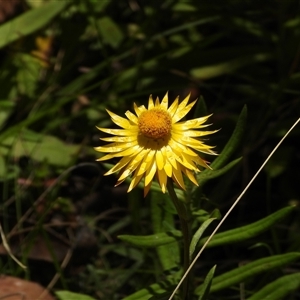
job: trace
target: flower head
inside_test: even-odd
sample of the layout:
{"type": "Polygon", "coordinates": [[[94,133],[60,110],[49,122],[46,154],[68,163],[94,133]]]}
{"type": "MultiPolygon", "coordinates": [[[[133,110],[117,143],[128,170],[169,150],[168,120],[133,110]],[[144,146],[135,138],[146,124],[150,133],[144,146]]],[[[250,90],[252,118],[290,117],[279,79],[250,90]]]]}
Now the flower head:
{"type": "Polygon", "coordinates": [[[210,116],[202,117],[185,121],[179,121],[189,112],[196,102],[196,100],[188,104],[190,94],[179,104],[179,96],[168,108],[168,94],[166,94],[160,103],[158,97],[154,103],[152,96],[150,95],[147,109],[144,105],[138,106],[134,103],[135,114],[129,111],[125,113],[127,119],[119,116],[107,110],[113,122],[123,129],[117,129],[97,128],[103,132],[113,135],[112,137],[102,138],[103,141],[110,142],[110,144],[104,146],[96,147],[95,151],[109,153],[97,160],[102,161],[117,157],[121,158],[119,162],[104,175],[108,175],[120,171],[120,176],[117,182],[116,186],[122,183],[129,176],[133,176],[128,191],[131,191],[144,177],[144,196],[148,193],[155,175],[156,176],[162,190],[165,194],[168,177],[173,179],[181,188],[185,189],[185,186],[182,174],[184,174],[196,185],[198,186],[194,173],[200,171],[199,166],[209,168],[207,162],[200,157],[197,152],[215,155],[216,153],[212,150],[212,146],[205,145],[199,138],[216,132],[199,130],[210,125],[204,124],[210,116]]]}

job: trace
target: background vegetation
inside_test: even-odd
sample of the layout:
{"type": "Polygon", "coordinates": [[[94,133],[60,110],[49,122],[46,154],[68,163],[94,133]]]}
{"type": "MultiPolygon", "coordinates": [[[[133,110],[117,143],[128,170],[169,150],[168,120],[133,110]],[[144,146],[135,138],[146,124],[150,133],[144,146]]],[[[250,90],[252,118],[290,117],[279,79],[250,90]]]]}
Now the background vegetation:
{"type": "MultiPolygon", "coordinates": [[[[222,129],[209,138],[209,144],[215,146],[222,160],[216,168],[224,171],[212,175],[203,173],[200,189],[190,189],[196,214],[195,229],[210,217],[224,214],[279,140],[300,115],[300,2],[296,0],[274,1],[219,0],[211,1],[184,0],[150,1],[126,0],[39,0],[9,1],[1,0],[0,5],[0,192],[0,220],[11,250],[28,267],[25,271],[11,259],[2,246],[0,264],[1,273],[39,282],[54,292],[61,290],[86,294],[95,299],[168,299],[158,295],[171,292],[178,279],[180,238],[174,238],[171,244],[162,244],[157,248],[142,247],[129,239],[119,239],[118,235],[145,236],[178,228],[177,219],[167,198],[154,190],[145,200],[139,187],[127,195],[126,184],[113,188],[117,178],[103,176],[107,166],[94,161],[101,155],[92,149],[100,144],[101,133],[94,126],[113,127],[105,108],[123,116],[126,110],[132,110],[133,103],[146,104],[150,93],[161,98],[168,90],[170,99],[192,93],[192,98],[201,98],[193,115],[212,113],[212,129],[222,129]],[[159,281],[163,282],[139,294],[133,294],[159,281]],[[154,221],[164,211],[167,218],[154,221]],[[222,150],[232,136],[228,149],[222,150]]],[[[194,299],[201,299],[199,288],[209,270],[217,264],[214,276],[225,276],[222,283],[236,275],[227,273],[251,262],[266,263],[258,260],[268,257],[282,263],[257,274],[252,269],[244,277],[220,287],[213,281],[209,299],[263,299],[258,291],[272,282],[271,290],[281,287],[284,297],[271,299],[299,299],[300,274],[299,267],[300,243],[299,201],[300,153],[297,147],[300,129],[298,125],[279,149],[223,226],[221,231],[240,228],[280,211],[279,215],[248,239],[234,239],[206,249],[194,268],[194,299]],[[279,210],[292,204],[297,208],[279,210]],[[286,282],[295,284],[290,289],[286,282]]],[[[59,299],[70,299],[64,293],[58,294],[59,299]]],[[[204,236],[215,226],[213,222],[204,236]]]]}

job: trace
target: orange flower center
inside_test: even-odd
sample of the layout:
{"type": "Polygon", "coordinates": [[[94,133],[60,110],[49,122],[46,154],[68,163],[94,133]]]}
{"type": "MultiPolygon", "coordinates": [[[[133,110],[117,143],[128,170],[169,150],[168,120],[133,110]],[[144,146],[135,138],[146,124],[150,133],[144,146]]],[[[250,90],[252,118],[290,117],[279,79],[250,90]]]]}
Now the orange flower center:
{"type": "Polygon", "coordinates": [[[155,108],[144,112],[139,116],[138,125],[140,132],[145,136],[149,138],[156,139],[163,138],[169,135],[171,131],[172,125],[172,120],[170,114],[166,111],[161,109],[155,108]]]}

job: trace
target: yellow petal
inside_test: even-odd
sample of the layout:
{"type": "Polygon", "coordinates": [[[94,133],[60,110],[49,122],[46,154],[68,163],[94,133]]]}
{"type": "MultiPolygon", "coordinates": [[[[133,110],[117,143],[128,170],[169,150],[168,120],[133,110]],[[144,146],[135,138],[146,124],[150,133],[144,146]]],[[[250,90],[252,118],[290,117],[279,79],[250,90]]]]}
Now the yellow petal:
{"type": "Polygon", "coordinates": [[[175,113],[178,107],[179,97],[178,95],[175,100],[168,109],[169,114],[170,112],[170,114],[172,118],[175,113]]]}
{"type": "Polygon", "coordinates": [[[130,121],[135,124],[138,124],[138,120],[137,116],[133,114],[133,113],[128,110],[125,114],[130,121]]]}
{"type": "Polygon", "coordinates": [[[135,170],[131,170],[126,168],[118,179],[118,182],[122,182],[135,170]]]}
{"type": "Polygon", "coordinates": [[[191,109],[194,105],[196,102],[197,101],[193,101],[193,102],[189,104],[189,105],[184,108],[180,110],[178,106],[178,108],[176,113],[173,117],[173,122],[175,123],[182,119],[191,109]]]}
{"type": "Polygon", "coordinates": [[[133,154],[134,152],[138,153],[140,152],[142,148],[139,148],[139,146],[135,147],[133,147],[117,153],[114,153],[106,155],[98,159],[100,161],[102,161],[117,157],[127,156],[128,155],[129,156],[133,154]],[[122,155],[125,153],[126,155],[122,155]]]}
{"type": "MultiPolygon", "coordinates": [[[[209,124],[201,125],[204,123],[205,123],[209,116],[205,116],[205,117],[194,119],[193,119],[186,121],[181,122],[174,124],[173,125],[174,129],[177,130],[187,130],[192,128],[193,129],[199,128],[203,128],[211,125],[209,124]]],[[[174,120],[174,117],[173,118],[174,120]]]]}
{"type": "Polygon", "coordinates": [[[194,176],[193,172],[187,169],[185,169],[184,172],[189,179],[191,181],[197,186],[199,186],[197,181],[195,177],[194,176]]]}
{"type": "Polygon", "coordinates": [[[143,149],[139,147],[141,146],[136,145],[138,146],[134,146],[127,149],[121,152],[115,154],[116,157],[125,156],[129,156],[135,153],[138,153],[143,149]]]}
{"type": "Polygon", "coordinates": [[[116,165],[107,172],[106,171],[105,175],[110,175],[122,169],[123,168],[130,162],[131,158],[129,157],[123,157],[116,165]]]}
{"type": "Polygon", "coordinates": [[[158,96],[155,101],[155,107],[158,108],[159,108],[160,104],[158,96]]]}
{"type": "Polygon", "coordinates": [[[144,197],[146,197],[151,187],[152,181],[146,186],[145,184],[144,191],[144,197]]]}
{"type": "Polygon", "coordinates": [[[118,179],[120,181],[125,179],[135,171],[136,171],[137,167],[138,167],[139,163],[138,161],[134,162],[130,161],[132,162],[129,162],[127,166],[123,168],[123,172],[118,179]]]}
{"type": "Polygon", "coordinates": [[[150,110],[154,108],[154,103],[152,95],[149,96],[148,106],[148,110],[150,110]]]}
{"type": "Polygon", "coordinates": [[[165,162],[165,159],[161,151],[159,150],[157,150],[156,153],[156,162],[158,169],[158,170],[162,170],[164,166],[165,162]]]}
{"type": "Polygon", "coordinates": [[[124,182],[126,178],[122,180],[118,180],[116,184],[113,186],[116,187],[124,182]]]}
{"type": "Polygon", "coordinates": [[[164,166],[164,170],[168,177],[172,177],[172,166],[167,160],[164,166]]]}
{"type": "Polygon", "coordinates": [[[207,162],[202,159],[203,158],[198,157],[197,162],[195,159],[195,162],[199,165],[203,166],[204,168],[211,169],[211,167],[206,163],[207,162]]]}
{"type": "Polygon", "coordinates": [[[167,149],[168,147],[170,148],[172,152],[180,153],[182,150],[183,152],[184,146],[182,145],[172,138],[169,141],[167,149]]]}
{"type": "Polygon", "coordinates": [[[214,148],[214,146],[210,146],[204,145],[202,146],[193,146],[194,149],[200,152],[205,153],[211,155],[216,155],[218,154],[209,148],[214,148]]]}
{"type": "Polygon", "coordinates": [[[145,176],[145,186],[150,185],[148,184],[152,181],[157,169],[156,167],[156,163],[157,162],[153,161],[151,166],[147,169],[145,176]]]}
{"type": "Polygon", "coordinates": [[[117,125],[123,128],[130,129],[131,129],[133,125],[132,126],[128,120],[117,115],[112,112],[111,113],[108,109],[107,111],[109,115],[110,115],[113,122],[117,125]]]}
{"type": "Polygon", "coordinates": [[[161,151],[162,155],[164,158],[164,170],[167,175],[167,176],[172,177],[172,166],[167,159],[167,152],[166,147],[162,147],[161,151]]]}
{"type": "Polygon", "coordinates": [[[139,166],[137,175],[141,175],[141,174],[145,173],[154,160],[155,151],[150,151],[147,156],[145,156],[142,162],[139,166]]]}
{"type": "Polygon", "coordinates": [[[132,180],[128,189],[127,192],[129,192],[138,185],[141,180],[143,176],[144,175],[136,176],[136,171],[135,174],[133,176],[132,180]]]}
{"type": "Polygon", "coordinates": [[[146,157],[147,157],[150,150],[151,149],[143,149],[143,150],[136,154],[133,158],[132,164],[133,163],[139,163],[146,157]]]}
{"type": "Polygon", "coordinates": [[[159,170],[157,171],[159,183],[164,194],[166,192],[167,178],[167,176],[164,170],[159,170]]]}
{"type": "Polygon", "coordinates": [[[175,178],[177,183],[181,188],[185,190],[186,189],[185,186],[184,181],[182,176],[182,172],[180,164],[178,162],[178,164],[177,168],[174,168],[173,171],[173,178],[175,178]]]}
{"type": "Polygon", "coordinates": [[[97,129],[98,129],[103,132],[114,135],[125,136],[133,136],[131,135],[137,136],[138,132],[138,128],[134,129],[126,130],[128,129],[110,129],[97,127],[97,129]]]}
{"type": "Polygon", "coordinates": [[[167,110],[168,108],[168,91],[163,98],[161,103],[160,106],[162,109],[167,110]]]}
{"type": "Polygon", "coordinates": [[[142,112],[146,111],[146,109],[144,105],[138,107],[134,102],[134,109],[136,113],[137,116],[139,117],[140,116],[142,112]]]}
{"type": "Polygon", "coordinates": [[[191,149],[188,147],[183,146],[183,152],[192,157],[198,157],[199,155],[191,149]]]}
{"type": "Polygon", "coordinates": [[[97,161],[103,161],[111,159],[115,157],[115,155],[113,154],[108,154],[104,156],[102,156],[102,157],[97,159],[97,161]]]}
{"type": "Polygon", "coordinates": [[[182,161],[182,165],[186,168],[190,169],[191,170],[198,170],[198,169],[193,161],[190,156],[189,156],[184,153],[181,154],[182,161]]]}
{"type": "Polygon", "coordinates": [[[176,114],[185,108],[189,100],[191,94],[189,93],[186,97],[179,105],[177,109],[176,114]]]}
{"type": "Polygon", "coordinates": [[[124,143],[128,142],[137,141],[137,137],[135,136],[116,136],[114,137],[100,138],[100,140],[110,142],[117,142],[119,143],[126,142],[124,143]]]}
{"type": "Polygon", "coordinates": [[[132,171],[136,171],[140,163],[140,160],[139,160],[135,158],[131,161],[130,161],[126,167],[126,168],[131,170],[132,171]]]}
{"type": "Polygon", "coordinates": [[[166,158],[171,165],[175,168],[177,167],[177,165],[176,160],[180,161],[180,157],[174,152],[170,146],[167,146],[166,149],[166,158]]]}
{"type": "MultiPolygon", "coordinates": [[[[173,133],[172,136],[173,139],[184,145],[188,147],[194,148],[195,147],[200,147],[204,145],[205,144],[201,141],[191,137],[182,135],[175,133],[173,133]]],[[[205,147],[207,147],[206,144],[205,147]]]]}
{"type": "Polygon", "coordinates": [[[198,130],[199,131],[195,130],[191,130],[183,131],[181,130],[177,131],[173,129],[173,132],[177,134],[182,134],[183,136],[194,137],[199,137],[208,135],[218,132],[219,130],[208,131],[198,130]]]}
{"type": "Polygon", "coordinates": [[[129,148],[124,144],[131,144],[129,143],[110,143],[110,144],[103,146],[95,147],[94,149],[97,151],[106,153],[117,152],[123,151],[124,149],[129,148]]]}

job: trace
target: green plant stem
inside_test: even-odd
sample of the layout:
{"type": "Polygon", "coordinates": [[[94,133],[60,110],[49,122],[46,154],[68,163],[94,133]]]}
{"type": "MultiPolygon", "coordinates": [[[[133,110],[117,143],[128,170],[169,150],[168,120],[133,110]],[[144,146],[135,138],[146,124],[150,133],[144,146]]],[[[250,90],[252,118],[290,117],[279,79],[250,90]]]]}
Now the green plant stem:
{"type": "MultiPolygon", "coordinates": [[[[178,214],[181,226],[182,233],[183,237],[183,243],[184,247],[183,252],[183,273],[185,273],[189,266],[190,262],[189,253],[190,237],[190,233],[189,218],[188,211],[186,206],[183,202],[179,200],[175,192],[174,187],[172,180],[168,180],[167,184],[167,188],[170,196],[173,202],[178,214]]],[[[189,276],[187,276],[183,283],[182,292],[182,299],[188,299],[188,294],[189,276]]]]}

